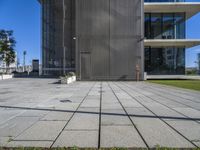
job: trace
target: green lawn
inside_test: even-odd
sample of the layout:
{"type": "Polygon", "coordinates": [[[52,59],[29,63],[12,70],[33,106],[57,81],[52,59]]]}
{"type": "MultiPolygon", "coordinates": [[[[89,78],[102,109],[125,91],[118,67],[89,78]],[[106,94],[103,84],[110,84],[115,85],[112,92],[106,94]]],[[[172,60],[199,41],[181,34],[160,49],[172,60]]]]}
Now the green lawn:
{"type": "Polygon", "coordinates": [[[160,84],[172,86],[182,88],[195,90],[200,91],[200,80],[148,80],[147,82],[160,84]]]}

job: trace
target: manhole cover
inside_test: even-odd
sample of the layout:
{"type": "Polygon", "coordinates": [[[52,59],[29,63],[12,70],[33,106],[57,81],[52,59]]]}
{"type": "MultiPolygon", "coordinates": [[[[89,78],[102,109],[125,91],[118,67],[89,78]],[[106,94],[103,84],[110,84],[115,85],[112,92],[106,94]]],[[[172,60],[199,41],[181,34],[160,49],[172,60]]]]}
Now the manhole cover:
{"type": "Polygon", "coordinates": [[[104,93],[106,91],[99,91],[99,93],[104,93]]]}
{"type": "Polygon", "coordinates": [[[73,101],[69,100],[60,100],[60,102],[65,103],[71,103],[73,101]]]}

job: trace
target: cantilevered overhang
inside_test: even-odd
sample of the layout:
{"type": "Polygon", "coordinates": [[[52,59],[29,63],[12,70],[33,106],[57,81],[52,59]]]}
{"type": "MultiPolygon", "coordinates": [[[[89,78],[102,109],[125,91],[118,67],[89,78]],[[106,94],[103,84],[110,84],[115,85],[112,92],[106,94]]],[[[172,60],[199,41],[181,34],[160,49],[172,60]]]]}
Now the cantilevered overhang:
{"type": "Polygon", "coordinates": [[[195,38],[195,40],[191,39],[193,40],[189,39],[190,40],[186,39],[145,39],[144,42],[144,46],[155,47],[182,47],[189,48],[200,45],[200,39],[196,40],[195,38]]]}
{"type": "Polygon", "coordinates": [[[158,3],[144,3],[144,9],[145,13],[169,13],[180,12],[184,12],[186,13],[186,17],[187,19],[191,17],[199,12],[200,12],[200,2],[162,2],[158,3]]]}

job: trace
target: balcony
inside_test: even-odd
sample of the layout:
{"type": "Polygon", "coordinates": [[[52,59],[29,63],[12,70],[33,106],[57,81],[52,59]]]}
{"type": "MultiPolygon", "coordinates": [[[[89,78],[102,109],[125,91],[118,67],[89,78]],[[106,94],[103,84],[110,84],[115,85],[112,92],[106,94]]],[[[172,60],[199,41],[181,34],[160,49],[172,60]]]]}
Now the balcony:
{"type": "Polygon", "coordinates": [[[186,13],[186,19],[188,19],[193,16],[199,12],[200,12],[200,2],[156,2],[152,3],[146,2],[144,4],[144,12],[147,13],[179,13],[183,12],[186,13]]]}
{"type": "Polygon", "coordinates": [[[189,48],[200,45],[200,39],[148,39],[144,40],[144,46],[149,47],[182,47],[189,48]]]}

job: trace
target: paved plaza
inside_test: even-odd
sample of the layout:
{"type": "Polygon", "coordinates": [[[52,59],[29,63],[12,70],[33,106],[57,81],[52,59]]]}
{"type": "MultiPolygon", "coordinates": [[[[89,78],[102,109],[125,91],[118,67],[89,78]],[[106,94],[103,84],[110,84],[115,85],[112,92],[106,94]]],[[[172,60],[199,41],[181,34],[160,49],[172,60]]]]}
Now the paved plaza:
{"type": "Polygon", "coordinates": [[[30,147],[73,147],[108,148],[112,147],[143,148],[151,148],[157,146],[166,147],[187,148],[200,147],[200,92],[193,91],[143,82],[78,82],[68,85],[62,85],[57,83],[58,79],[13,79],[0,81],[0,146],[13,147],[21,146],[30,147]]]}

